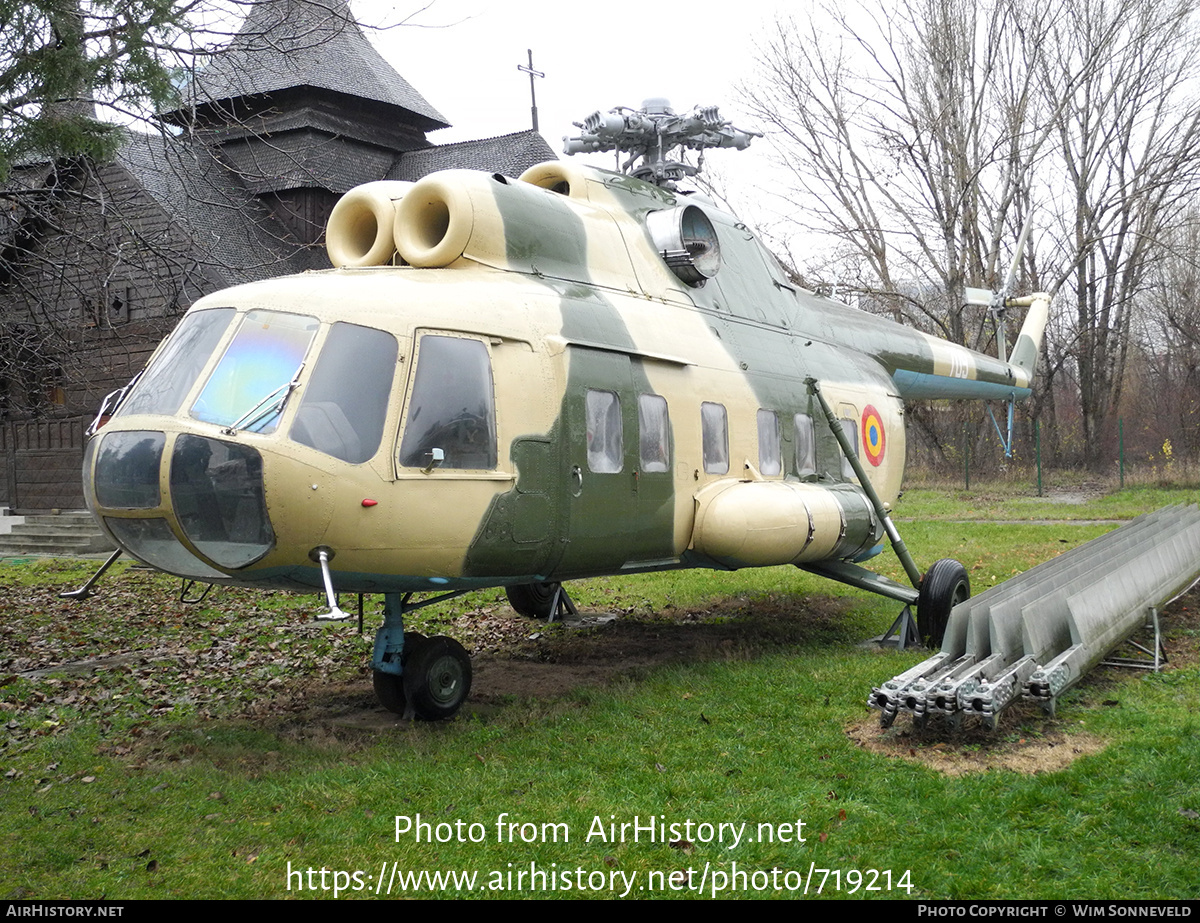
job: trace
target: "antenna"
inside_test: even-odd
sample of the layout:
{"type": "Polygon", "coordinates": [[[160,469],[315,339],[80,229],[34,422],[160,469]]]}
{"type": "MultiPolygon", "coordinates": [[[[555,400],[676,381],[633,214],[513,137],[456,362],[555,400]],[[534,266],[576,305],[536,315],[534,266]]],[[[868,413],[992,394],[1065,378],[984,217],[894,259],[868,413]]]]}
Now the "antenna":
{"type": "Polygon", "coordinates": [[[564,152],[569,155],[580,153],[613,151],[629,155],[621,170],[645,181],[669,188],[681,179],[698,174],[703,167],[682,162],[682,150],[687,149],[701,152],[709,148],[733,148],[744,150],[759,133],[738,129],[720,116],[717,106],[695,107],[688,113],[676,114],[666,99],[652,98],[644,101],[641,109],[618,107],[603,113],[597,110],[581,122],[572,123],[582,131],[578,137],[564,136],[564,152]],[[672,160],[667,157],[676,148],[680,148],[680,159],[672,160]]]}

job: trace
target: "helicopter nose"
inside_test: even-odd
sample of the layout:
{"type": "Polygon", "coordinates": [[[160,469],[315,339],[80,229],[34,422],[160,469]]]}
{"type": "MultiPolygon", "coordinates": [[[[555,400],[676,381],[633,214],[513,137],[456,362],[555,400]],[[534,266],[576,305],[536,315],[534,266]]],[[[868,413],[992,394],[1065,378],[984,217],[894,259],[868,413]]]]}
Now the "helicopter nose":
{"type": "Polygon", "coordinates": [[[90,477],[86,477],[88,506],[118,542],[134,556],[160,569],[190,577],[225,577],[207,562],[228,570],[240,569],[263,557],[276,541],[266,509],[261,456],[253,447],[186,433],[172,437],[162,432],[137,430],[102,433],[89,444],[84,473],[95,458],[90,477]]]}

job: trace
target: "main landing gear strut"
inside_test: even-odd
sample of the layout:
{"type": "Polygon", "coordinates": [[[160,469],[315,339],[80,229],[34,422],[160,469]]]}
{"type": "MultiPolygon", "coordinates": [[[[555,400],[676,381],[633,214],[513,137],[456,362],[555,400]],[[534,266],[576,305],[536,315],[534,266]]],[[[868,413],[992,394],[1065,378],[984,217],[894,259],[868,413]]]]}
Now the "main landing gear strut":
{"type": "Polygon", "coordinates": [[[911,589],[850,562],[823,562],[812,565],[801,565],[804,569],[906,603],[901,615],[883,637],[885,641],[896,633],[901,650],[909,641],[917,640],[934,649],[941,646],[952,608],[970,597],[970,581],[963,565],[952,559],[942,559],[935,562],[925,574],[921,573],[890,518],[889,511],[873,487],[857,451],[821,390],[820,382],[810,377],[806,382],[809,392],[819,404],[830,428],[881,523],[911,583],[911,589]],[[916,623],[914,627],[910,608],[915,603],[917,607],[916,623]]]}
{"type": "MultiPolygon", "coordinates": [[[[411,593],[385,593],[384,624],[377,632],[372,660],[374,690],[381,704],[390,711],[404,718],[431,721],[448,719],[457,713],[469,694],[472,680],[472,670],[469,655],[457,641],[445,636],[428,637],[416,632],[405,632],[403,622],[404,613],[470,592],[464,590],[441,594],[414,604],[411,593]]],[[[575,606],[560,583],[514,585],[505,589],[515,611],[525,616],[550,621],[557,615],[576,612],[575,606]]]]}

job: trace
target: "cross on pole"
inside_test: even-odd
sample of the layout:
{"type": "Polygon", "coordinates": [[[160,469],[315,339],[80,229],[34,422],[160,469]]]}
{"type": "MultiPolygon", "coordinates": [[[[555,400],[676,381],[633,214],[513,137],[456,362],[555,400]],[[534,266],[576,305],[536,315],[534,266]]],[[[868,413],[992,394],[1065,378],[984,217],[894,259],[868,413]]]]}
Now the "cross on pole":
{"type": "Polygon", "coordinates": [[[527,49],[528,53],[528,66],[524,65],[518,65],[518,70],[529,74],[531,97],[531,101],[532,127],[535,132],[539,130],[537,106],[536,105],[535,83],[534,82],[536,77],[545,77],[545,73],[533,69],[532,49],[527,49]]]}

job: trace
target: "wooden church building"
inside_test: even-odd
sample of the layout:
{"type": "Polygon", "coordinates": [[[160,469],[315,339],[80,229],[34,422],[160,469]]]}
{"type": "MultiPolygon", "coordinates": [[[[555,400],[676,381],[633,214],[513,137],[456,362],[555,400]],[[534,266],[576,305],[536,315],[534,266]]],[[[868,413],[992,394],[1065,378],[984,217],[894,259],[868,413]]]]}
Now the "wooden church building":
{"type": "Polygon", "coordinates": [[[449,124],[369,43],[343,0],[264,0],[255,4],[231,44],[190,80],[178,109],[159,114],[168,129],[158,134],[128,133],[113,161],[100,164],[87,159],[20,164],[0,193],[0,505],[19,513],[82,507],[80,468],[84,432],[103,396],[129,381],[195,298],[233,284],[329,266],[323,244],[324,225],[337,198],[358,184],[379,179],[414,180],[440,169],[471,168],[513,176],[556,155],[537,132],[527,131],[476,141],[437,145],[426,135],[449,124]]]}

